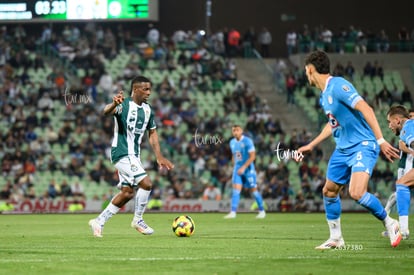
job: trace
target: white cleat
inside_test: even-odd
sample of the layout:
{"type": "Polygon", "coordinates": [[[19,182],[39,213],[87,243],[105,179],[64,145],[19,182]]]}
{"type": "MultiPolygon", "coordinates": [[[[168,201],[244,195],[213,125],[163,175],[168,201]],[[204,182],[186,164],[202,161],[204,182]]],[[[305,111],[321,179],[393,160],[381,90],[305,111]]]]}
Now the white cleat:
{"type": "Polygon", "coordinates": [[[88,225],[89,223],[89,227],[90,226],[94,236],[102,238],[103,237],[102,232],[103,234],[103,226],[99,225],[95,219],[90,219],[88,225]]]}
{"type": "Polygon", "coordinates": [[[232,219],[236,218],[236,212],[231,212],[225,216],[223,217],[226,219],[232,219]]]}
{"type": "Polygon", "coordinates": [[[263,211],[260,211],[256,217],[258,219],[264,219],[266,217],[266,213],[263,209],[263,211]]]}
{"type": "Polygon", "coordinates": [[[154,233],[154,230],[144,222],[144,220],[140,219],[142,220],[133,220],[131,223],[131,227],[135,228],[137,231],[145,235],[150,235],[154,233]]]}
{"type": "Polygon", "coordinates": [[[399,245],[402,238],[401,231],[400,233],[399,225],[398,221],[393,219],[393,221],[389,223],[386,227],[390,241],[392,247],[396,247],[399,245]]]}
{"type": "MultiPolygon", "coordinates": [[[[410,236],[409,230],[408,230],[404,232],[401,232],[402,238],[402,240],[406,240],[409,239],[409,234],[410,236]]],[[[383,231],[382,233],[381,231],[381,236],[384,237],[388,238],[389,236],[388,231],[383,231]]]]}
{"type": "Polygon", "coordinates": [[[330,249],[341,248],[345,247],[345,243],[343,238],[342,237],[339,239],[329,239],[320,245],[315,247],[315,249],[320,250],[326,250],[330,249]]]}

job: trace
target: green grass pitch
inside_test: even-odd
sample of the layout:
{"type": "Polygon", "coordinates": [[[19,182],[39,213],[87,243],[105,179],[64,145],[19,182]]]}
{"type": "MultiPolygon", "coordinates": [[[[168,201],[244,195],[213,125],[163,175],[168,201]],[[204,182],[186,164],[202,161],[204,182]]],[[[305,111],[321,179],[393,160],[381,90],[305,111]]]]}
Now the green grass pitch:
{"type": "Polygon", "coordinates": [[[96,215],[80,214],[0,215],[0,274],[258,274],[411,274],[414,270],[414,239],[402,241],[399,247],[391,248],[389,240],[379,236],[383,228],[381,223],[367,213],[356,214],[346,213],[342,214],[342,228],[347,248],[342,250],[317,251],[313,248],[327,239],[328,230],[324,214],[291,214],[269,213],[265,220],[257,220],[254,213],[248,214],[240,213],[235,220],[223,220],[224,214],[212,213],[146,213],[145,221],[155,229],[155,233],[150,236],[141,235],[129,226],[133,214],[117,214],[105,226],[103,238],[94,238],[88,225],[88,220],[96,215]],[[194,235],[188,238],[179,238],[174,235],[171,228],[172,220],[180,214],[188,214],[194,219],[196,226],[194,235]]]}

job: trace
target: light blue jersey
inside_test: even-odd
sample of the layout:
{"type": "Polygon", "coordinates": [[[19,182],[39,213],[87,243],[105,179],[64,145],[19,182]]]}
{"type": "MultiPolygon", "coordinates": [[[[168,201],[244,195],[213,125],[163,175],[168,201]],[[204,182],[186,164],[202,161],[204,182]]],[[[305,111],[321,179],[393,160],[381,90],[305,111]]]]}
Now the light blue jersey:
{"type": "MultiPolygon", "coordinates": [[[[241,139],[239,141],[235,138],[231,139],[230,144],[230,148],[233,156],[234,164],[234,170],[236,171],[249,159],[250,153],[255,151],[255,148],[253,142],[249,137],[242,135],[241,139]]],[[[255,169],[253,161],[249,166],[250,167],[246,168],[245,173],[249,171],[254,171],[255,169]]]]}
{"type": "Polygon", "coordinates": [[[407,147],[410,147],[410,145],[414,140],[414,120],[412,120],[410,119],[405,122],[402,129],[401,130],[400,135],[400,139],[405,143],[407,147]]]}
{"type": "MultiPolygon", "coordinates": [[[[230,148],[233,156],[234,166],[232,177],[232,181],[234,185],[240,185],[253,191],[252,194],[255,199],[259,209],[261,212],[265,210],[264,209],[263,199],[260,193],[257,189],[257,180],[255,167],[253,162],[245,169],[243,174],[239,175],[238,172],[239,168],[245,164],[250,157],[250,153],[255,152],[255,148],[252,140],[248,137],[242,135],[240,141],[235,138],[230,140],[230,148]]],[[[240,198],[241,189],[233,188],[232,194],[231,205],[231,210],[234,214],[237,210],[240,198]]]]}
{"type": "Polygon", "coordinates": [[[332,135],[335,140],[337,149],[345,149],[350,148],[364,141],[371,141],[376,142],[375,136],[372,130],[360,112],[354,109],[356,104],[363,99],[358,93],[353,85],[345,79],[341,77],[330,77],[327,82],[325,89],[320,96],[320,104],[328,118],[330,125],[332,128],[332,135]]]}

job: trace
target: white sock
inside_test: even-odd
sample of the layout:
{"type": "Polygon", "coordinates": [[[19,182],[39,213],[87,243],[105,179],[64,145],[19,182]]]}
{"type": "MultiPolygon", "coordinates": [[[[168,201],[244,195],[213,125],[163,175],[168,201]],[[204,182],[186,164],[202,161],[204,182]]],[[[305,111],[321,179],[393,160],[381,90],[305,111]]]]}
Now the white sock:
{"type": "Polygon", "coordinates": [[[111,203],[108,204],[108,205],[95,220],[102,226],[108,221],[111,217],[119,212],[120,208],[111,203]]]}
{"type": "Polygon", "coordinates": [[[408,223],[408,216],[399,216],[399,218],[400,228],[401,232],[405,232],[408,231],[409,228],[408,223]]]}
{"type": "Polygon", "coordinates": [[[334,239],[337,240],[341,238],[342,236],[340,220],[340,218],[333,220],[327,220],[330,232],[330,239],[334,239]]]}
{"type": "Polygon", "coordinates": [[[396,201],[396,192],[393,192],[388,199],[385,207],[384,207],[387,213],[389,214],[393,206],[395,205],[396,201]]]}
{"type": "Polygon", "coordinates": [[[147,205],[149,196],[151,191],[148,191],[141,188],[139,188],[136,195],[135,200],[135,208],[134,219],[138,220],[142,219],[142,216],[144,212],[147,205]]]}
{"type": "Polygon", "coordinates": [[[387,215],[385,219],[383,221],[384,225],[386,226],[393,222],[395,220],[393,219],[388,215],[387,215]]]}

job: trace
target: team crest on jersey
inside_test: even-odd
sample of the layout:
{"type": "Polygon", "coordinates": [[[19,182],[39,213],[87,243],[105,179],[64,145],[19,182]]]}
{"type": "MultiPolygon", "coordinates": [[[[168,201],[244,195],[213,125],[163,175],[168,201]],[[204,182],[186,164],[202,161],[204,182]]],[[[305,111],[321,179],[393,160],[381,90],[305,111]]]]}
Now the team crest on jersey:
{"type": "Polygon", "coordinates": [[[406,132],[406,130],[402,130],[400,135],[404,136],[406,132]]]}
{"type": "Polygon", "coordinates": [[[350,87],[347,85],[343,85],[342,88],[345,92],[349,92],[350,91],[350,87]]]}
{"type": "Polygon", "coordinates": [[[333,103],[333,98],[330,96],[328,96],[328,103],[331,104],[333,103]]]}
{"type": "Polygon", "coordinates": [[[131,164],[131,171],[134,172],[138,171],[138,167],[134,164],[131,164]]]}

